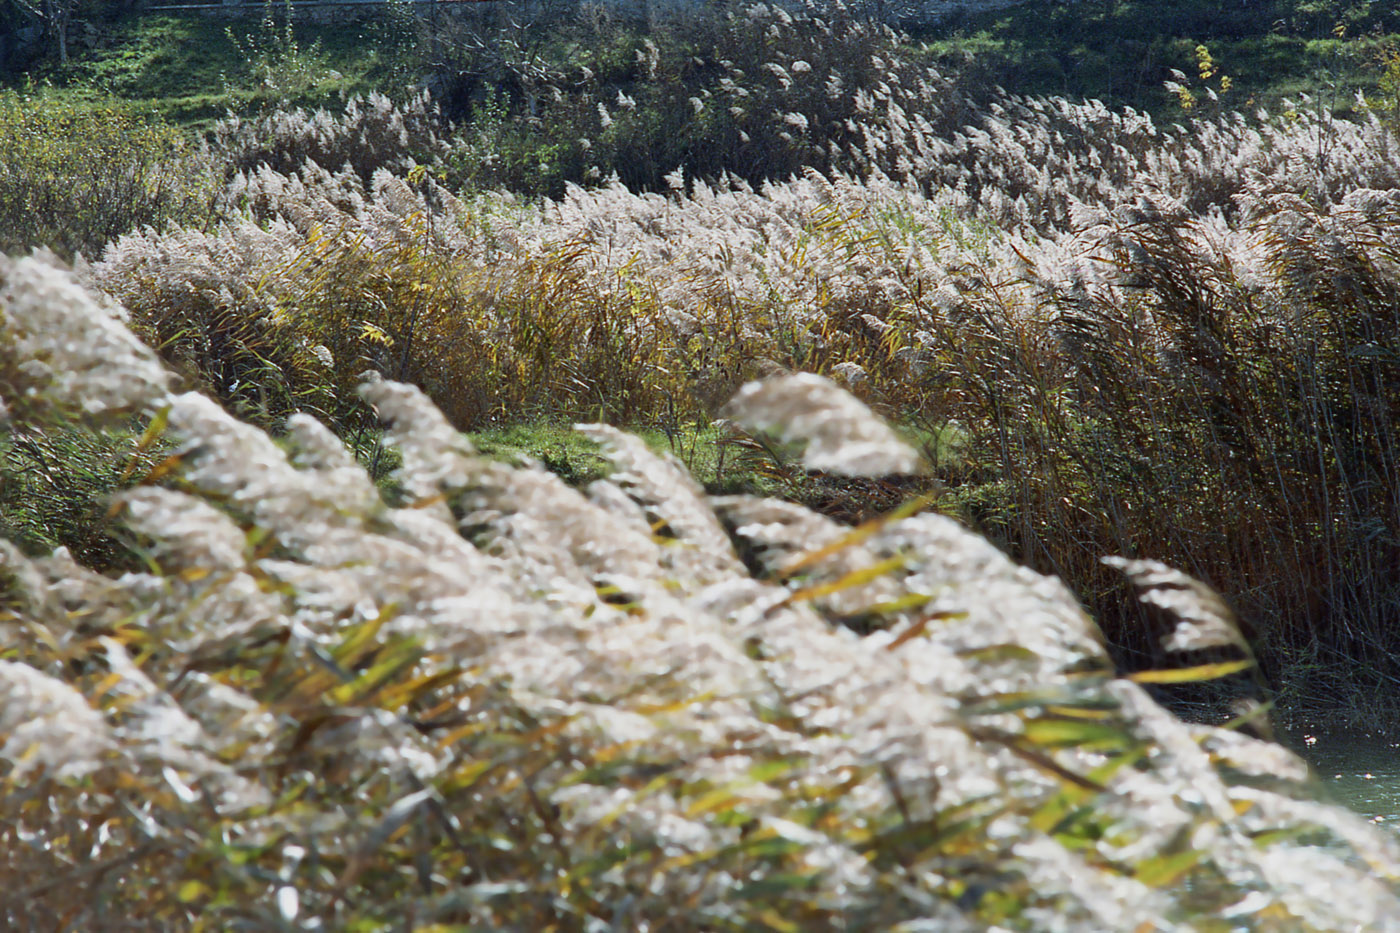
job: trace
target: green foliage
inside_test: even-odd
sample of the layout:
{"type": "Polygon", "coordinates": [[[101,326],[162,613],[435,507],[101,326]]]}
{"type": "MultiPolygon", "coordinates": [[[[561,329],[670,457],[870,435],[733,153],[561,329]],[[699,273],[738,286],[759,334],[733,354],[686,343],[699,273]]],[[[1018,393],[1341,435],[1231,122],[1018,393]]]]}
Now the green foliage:
{"type": "MultiPolygon", "coordinates": [[[[289,23],[277,0],[269,0],[263,18],[241,21],[134,12],[102,25],[100,42],[76,55],[66,71],[42,65],[32,72],[76,93],[112,94],[154,108],[177,122],[207,123],[229,110],[264,109],[279,102],[321,107],[339,95],[383,91],[398,97],[430,73],[454,118],[471,119],[493,92],[512,114],[493,163],[462,167],[462,179],[551,193],[595,167],[659,189],[664,175],[683,162],[699,170],[719,152],[730,170],[746,177],[778,177],[793,170],[786,155],[769,167],[772,139],[735,148],[739,129],[754,137],[751,124],[718,106],[696,120],[682,121],[692,96],[708,101],[723,60],[756,77],[753,32],[728,33],[723,12],[641,24],[605,12],[543,8],[503,20],[473,15],[427,19],[395,6],[346,24],[289,23]],[[642,114],[591,155],[578,149],[578,137],[601,143],[586,117],[599,101],[610,106],[619,91],[634,97],[642,114]]],[[[1160,88],[1172,69],[1193,70],[1194,48],[1205,44],[1228,68],[1240,100],[1275,105],[1282,97],[1315,92],[1326,80],[1341,86],[1336,106],[1347,109],[1355,90],[1375,90],[1364,60],[1369,37],[1400,31],[1400,21],[1385,3],[1279,2],[1222,5],[1211,0],[1066,4],[1038,0],[994,13],[958,16],[918,32],[927,56],[951,71],[967,71],[969,85],[1000,84],[1016,92],[1069,94],[1169,114],[1160,88]]],[[[839,40],[826,38],[827,56],[848,57],[839,40]]],[[[797,154],[798,168],[812,160],[797,154]]]]}
{"type": "Polygon", "coordinates": [[[1336,107],[1346,111],[1356,90],[1375,86],[1362,61],[1368,35],[1400,32],[1400,20],[1391,4],[1340,0],[1221,3],[1214,0],[1180,0],[1166,4],[1148,0],[1062,3],[1032,0],[1009,10],[964,15],[916,33],[938,61],[957,68],[967,57],[984,78],[1014,92],[1088,97],[1168,116],[1177,97],[1164,99],[1160,89],[1174,70],[1195,72],[1197,47],[1204,46],[1226,66],[1239,101],[1253,101],[1273,108],[1284,98],[1316,93],[1329,83],[1343,85],[1336,107]],[[1337,47],[1347,52],[1338,67],[1337,47]],[[1345,27],[1342,38],[1333,36],[1338,25],[1345,27]]]}
{"type": "MultiPolygon", "coordinates": [[[[674,457],[710,494],[767,496],[801,504],[830,516],[854,522],[865,521],[892,510],[913,497],[929,493],[937,484],[918,477],[861,480],[805,471],[795,458],[759,436],[751,435],[726,422],[656,425],[656,418],[630,427],[657,454],[674,457]]],[[[514,424],[473,432],[469,435],[483,455],[509,463],[535,461],[572,486],[582,488],[607,475],[606,463],[594,445],[567,426],[548,421],[514,424]]],[[[923,449],[934,450],[938,443],[931,440],[923,449]]]]}
{"type": "Polygon", "coordinates": [[[1219,68],[1210,51],[1205,45],[1198,45],[1195,50],[1196,66],[1196,78],[1199,83],[1199,91],[1193,91],[1191,87],[1177,82],[1168,82],[1167,89],[1175,95],[1183,112],[1189,112],[1197,108],[1200,102],[1199,94],[1205,94],[1213,106],[1210,109],[1219,111],[1221,96],[1229,93],[1233,84],[1233,79],[1228,75],[1220,75],[1219,68]],[[1218,77],[1218,94],[1210,82],[1218,77]]]}
{"type": "Polygon", "coordinates": [[[204,159],[179,132],[158,119],[113,105],[88,106],[35,94],[0,90],[0,251],[11,252],[44,245],[69,258],[80,251],[92,255],[117,236],[142,226],[161,226],[173,222],[198,222],[209,216],[214,191],[212,175],[204,159]]]}
{"type": "Polygon", "coordinates": [[[1391,37],[1378,43],[1375,49],[1373,61],[1375,66],[1380,72],[1375,93],[1367,98],[1367,104],[1393,127],[1400,129],[1400,39],[1391,37]]]}
{"type": "Polygon", "coordinates": [[[226,36],[238,59],[245,63],[246,72],[242,77],[270,94],[269,105],[284,106],[321,90],[324,83],[341,76],[328,67],[319,38],[304,49],[296,34],[290,0],[275,4],[273,0],[265,0],[264,11],[258,32],[239,37],[231,26],[226,29],[226,36]]]}
{"type": "Polygon", "coordinates": [[[109,98],[156,113],[175,124],[205,126],[229,113],[260,111],[285,104],[318,107],[350,95],[401,87],[410,81],[403,54],[409,40],[402,23],[393,16],[376,16],[334,25],[300,22],[288,27],[275,3],[262,17],[240,19],[131,10],[99,26],[97,43],[76,53],[66,69],[45,61],[33,63],[26,73],[8,76],[11,83],[33,80],[46,82],[54,96],[82,101],[109,98]]]}
{"type": "Polygon", "coordinates": [[[0,439],[0,536],[32,554],[45,553],[62,546],[84,565],[102,570],[134,568],[139,562],[129,540],[116,533],[108,510],[112,493],[148,477],[165,455],[158,449],[141,449],[136,432],[121,429],[95,430],[60,420],[44,426],[34,425],[7,431],[0,439]]]}

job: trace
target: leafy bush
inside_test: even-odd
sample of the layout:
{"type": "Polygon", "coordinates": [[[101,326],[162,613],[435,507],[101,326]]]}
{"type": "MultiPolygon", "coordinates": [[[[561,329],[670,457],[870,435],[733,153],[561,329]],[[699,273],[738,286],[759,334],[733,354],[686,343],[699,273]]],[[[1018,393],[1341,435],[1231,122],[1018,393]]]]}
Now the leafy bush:
{"type": "Polygon", "coordinates": [[[93,255],[115,237],[143,226],[159,226],[171,222],[200,222],[209,215],[214,191],[209,166],[176,129],[128,110],[44,99],[0,89],[0,251],[8,252],[44,245],[69,258],[80,251],[93,255]]]}
{"type": "Polygon", "coordinates": [[[1367,105],[1379,112],[1392,128],[1400,127],[1400,41],[1392,37],[1378,43],[1373,52],[1373,63],[1380,73],[1375,93],[1366,99],[1367,105]]]}
{"type": "MultiPolygon", "coordinates": [[[[631,925],[671,929],[997,928],[1047,932],[1090,929],[1400,930],[1400,844],[1359,817],[1306,799],[1307,767],[1282,749],[1233,732],[1181,724],[1110,668],[1094,627],[1059,583],[1020,568],[948,519],[907,509],[854,531],[787,503],[741,497],[706,499],[679,466],[614,428],[587,426],[615,472],[581,493],[542,471],[485,461],[414,388],[380,380],[363,388],[403,454],[404,507],[391,507],[327,429],[307,416],[291,421],[288,451],[198,394],[170,394],[150,352],[65,274],[32,259],[0,263],[0,385],[34,384],[16,413],[121,418],[144,408],[179,437],[179,491],[143,486],[118,497],[114,509],[147,547],[148,570],[114,578],[90,572],[62,553],[31,560],[4,546],[0,610],[9,648],[0,663],[1,915],[10,928],[123,925],[371,928],[409,923],[521,929],[631,925]],[[843,623],[874,616],[883,623],[862,639],[843,623]]],[[[748,387],[731,414],[752,427],[779,421],[812,465],[853,472],[909,463],[909,454],[867,410],[828,381],[808,375],[748,387]]],[[[1153,600],[1181,614],[1174,649],[1239,643],[1228,613],[1190,581],[1157,565],[1123,562],[1153,600]]],[[[1209,676],[1221,668],[1158,675],[1209,676]]]]}

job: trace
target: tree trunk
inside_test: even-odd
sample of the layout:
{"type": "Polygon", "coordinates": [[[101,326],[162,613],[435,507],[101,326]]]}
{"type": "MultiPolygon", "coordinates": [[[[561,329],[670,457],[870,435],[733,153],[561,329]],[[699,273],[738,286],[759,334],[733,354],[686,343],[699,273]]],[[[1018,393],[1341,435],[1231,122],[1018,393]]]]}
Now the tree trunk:
{"type": "Polygon", "coordinates": [[[46,29],[51,30],[58,46],[60,64],[66,66],[68,62],[67,31],[75,0],[44,0],[43,10],[46,29]]]}

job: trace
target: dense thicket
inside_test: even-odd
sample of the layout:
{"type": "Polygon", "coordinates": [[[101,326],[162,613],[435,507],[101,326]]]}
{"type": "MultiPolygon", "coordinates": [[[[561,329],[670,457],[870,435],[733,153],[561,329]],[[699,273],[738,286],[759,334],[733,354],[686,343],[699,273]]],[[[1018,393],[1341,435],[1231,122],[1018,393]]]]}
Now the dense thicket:
{"type": "MultiPolygon", "coordinates": [[[[1396,562],[1395,407],[1395,189],[1400,186],[1396,138],[1377,116],[1345,122],[1304,103],[1277,114],[1222,114],[1164,128],[1135,111],[984,91],[980,102],[940,73],[902,63],[895,36],[853,20],[841,28],[761,8],[745,14],[742,33],[768,36],[749,83],[723,78],[728,101],[765,100],[744,112],[745,133],[773,158],[820,156],[800,177],[755,187],[729,173],[709,182],[675,168],[663,194],[638,194],[619,180],[533,204],[503,193],[454,197],[453,167],[483,151],[480,124],[453,136],[422,97],[400,108],[384,97],[354,102],[341,114],[288,111],[220,126],[210,158],[229,167],[215,225],[134,234],[111,245],[92,275],[134,312],[139,327],[187,377],[266,425],[306,408],[361,437],[365,420],[352,389],[366,368],[421,385],[457,426],[472,429],[524,418],[623,418],[672,430],[705,425],[742,381],[774,367],[831,373],[934,443],[947,508],[973,520],[1025,561],[1066,578],[1095,608],[1124,664],[1147,667],[1159,661],[1156,629],[1097,560],[1109,552],[1179,563],[1223,590],[1255,628],[1268,669],[1296,700],[1332,696],[1343,681],[1360,697],[1394,679],[1396,593],[1385,569],[1396,562]]],[[[659,103],[608,109],[614,132],[649,122],[659,103]]],[[[746,151],[743,141],[714,146],[721,163],[746,151]]]]}
{"type": "Polygon", "coordinates": [[[1273,679],[1292,709],[1383,715],[1399,652],[1400,484],[1400,142],[1378,111],[1347,122],[1305,99],[1272,114],[1197,111],[1184,126],[1098,103],[1013,95],[922,65],[898,35],[835,10],[823,17],[755,6],[592,51],[571,69],[523,68],[520,46],[497,46],[499,73],[464,78],[454,124],[450,94],[358,98],[331,112],[287,107],[223,121],[195,148],[150,116],[59,108],[19,94],[0,97],[0,119],[29,135],[0,143],[36,157],[0,161],[4,248],[47,245],[62,252],[0,262],[0,828],[0,917],[7,928],[492,929],[1399,930],[1400,851],[1393,836],[1314,801],[1305,765],[1267,742],[1267,709],[1244,701],[1230,730],[1183,724],[1143,691],[1185,682],[1273,679]],[[457,429],[554,420],[627,422],[681,437],[724,436],[719,458],[821,501],[827,515],[781,500],[707,493],[676,460],[609,426],[583,425],[609,475],[574,487],[537,465],[487,459],[457,429]],[[853,529],[832,519],[904,497],[908,506],[853,529]],[[973,521],[1029,570],[938,510],[973,521]]]}
{"type": "MultiPolygon", "coordinates": [[[[1184,725],[1111,670],[1094,626],[1060,583],[1021,568],[946,517],[907,511],[854,532],[793,504],[741,496],[708,498],[678,464],[612,427],[586,426],[615,473],[579,491],[537,467],[514,468],[482,459],[415,387],[372,379],[361,389],[403,454],[401,502],[391,505],[327,427],[303,414],[289,420],[283,445],[196,393],[173,393],[157,357],[68,273],[35,259],[0,262],[0,378],[13,427],[36,435],[80,414],[90,426],[151,413],[147,443],[170,431],[179,448],[111,509],[140,545],[146,566],[119,576],[93,573],[62,550],[36,559],[0,544],[0,620],[8,649],[0,664],[1,917],[11,930],[75,924],[87,929],[376,928],[420,924],[474,928],[842,929],[1201,930],[1396,929],[1400,847],[1378,827],[1307,798],[1305,765],[1279,747],[1230,731],[1184,725]],[[879,623],[863,638],[846,624],[854,617],[879,623]]],[[[915,453],[834,383],[807,373],[747,385],[728,411],[750,429],[775,425],[815,469],[854,474],[911,469],[915,453]]],[[[1152,601],[1180,617],[1168,647],[1179,652],[1241,644],[1227,609],[1194,582],[1155,563],[1120,562],[1152,601]]]]}

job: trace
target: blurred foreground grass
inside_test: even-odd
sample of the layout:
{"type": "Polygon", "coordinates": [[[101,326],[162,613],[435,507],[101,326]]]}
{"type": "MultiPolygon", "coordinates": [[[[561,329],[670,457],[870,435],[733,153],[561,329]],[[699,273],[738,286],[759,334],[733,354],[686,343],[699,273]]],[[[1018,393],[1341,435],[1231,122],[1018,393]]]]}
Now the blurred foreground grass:
{"type": "MultiPolygon", "coordinates": [[[[609,469],[581,491],[541,468],[486,458],[412,385],[371,378],[361,390],[399,455],[392,502],[326,425],[296,414],[280,443],[199,393],[170,391],[171,374],[72,274],[39,259],[0,260],[0,380],[11,425],[35,435],[42,424],[78,433],[148,421],[138,447],[164,454],[110,509],[144,555],[143,567],[118,575],[87,568],[63,551],[31,558],[0,542],[0,872],[0,914],[8,928],[161,929],[484,929],[981,930],[1312,930],[1400,930],[1400,842],[1352,814],[1317,802],[1306,766],[1279,747],[1234,730],[1185,725],[1155,704],[1142,686],[1247,672],[1252,662],[1228,607],[1196,580],[1151,561],[1117,561],[1147,599],[1176,619],[1164,648],[1187,666],[1118,676],[1094,625],[1059,581],[1026,570],[918,500],[854,528],[780,499],[706,494],[684,469],[637,438],[600,424],[583,428],[609,469]]],[[[748,432],[769,424],[803,465],[872,480],[917,461],[916,452],[831,379],[792,373],[748,385],[727,411],[748,432]]],[[[496,435],[497,453],[565,444],[547,432],[496,435]]],[[[1254,708],[1241,721],[1261,726],[1268,710],[1254,708]]]]}

